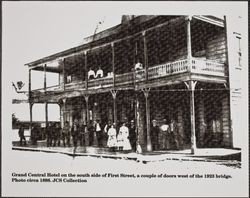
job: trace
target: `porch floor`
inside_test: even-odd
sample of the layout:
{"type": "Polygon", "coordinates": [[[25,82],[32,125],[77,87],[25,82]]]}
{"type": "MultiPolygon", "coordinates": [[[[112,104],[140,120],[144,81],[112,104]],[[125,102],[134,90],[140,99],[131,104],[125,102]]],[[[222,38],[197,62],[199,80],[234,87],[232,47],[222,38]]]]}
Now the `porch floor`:
{"type": "Polygon", "coordinates": [[[237,149],[213,148],[198,148],[195,150],[195,154],[191,154],[191,149],[177,150],[164,150],[148,152],[144,152],[141,154],[137,154],[136,152],[128,151],[111,151],[107,148],[100,148],[92,146],[78,146],[75,151],[73,147],[62,147],[64,146],[56,147],[46,147],[46,141],[39,141],[37,145],[30,145],[29,143],[25,146],[20,146],[18,142],[13,142],[12,150],[35,151],[40,152],[57,153],[66,154],[74,157],[79,156],[85,156],[105,158],[122,159],[128,159],[138,161],[147,162],[151,162],[167,160],[198,161],[217,161],[232,160],[241,161],[241,150],[237,149]]]}

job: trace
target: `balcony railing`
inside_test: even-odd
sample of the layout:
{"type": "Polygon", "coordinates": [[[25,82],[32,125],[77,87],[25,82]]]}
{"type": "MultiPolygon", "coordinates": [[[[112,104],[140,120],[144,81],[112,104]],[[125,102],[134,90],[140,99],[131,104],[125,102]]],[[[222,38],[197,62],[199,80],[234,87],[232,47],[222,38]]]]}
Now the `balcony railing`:
{"type": "Polygon", "coordinates": [[[191,72],[196,73],[198,73],[208,75],[221,76],[225,76],[225,68],[224,64],[209,60],[200,60],[196,58],[192,58],[192,63],[191,72]]]}
{"type": "MultiPolygon", "coordinates": [[[[189,72],[196,74],[200,74],[216,76],[225,76],[225,68],[224,64],[209,60],[204,60],[197,58],[192,57],[191,62],[191,68],[188,67],[189,63],[188,59],[179,60],[172,62],[162,64],[152,67],[148,67],[148,81],[168,76],[182,73],[189,72]]],[[[137,71],[121,74],[117,74],[115,77],[115,86],[119,86],[131,84],[143,81],[145,80],[145,69],[137,71]]],[[[108,88],[113,86],[113,77],[105,77],[97,79],[88,80],[88,89],[108,88]]],[[[82,82],[77,82],[66,84],[65,87],[66,90],[85,90],[85,81],[80,81],[82,82]]],[[[63,91],[63,84],[61,85],[46,87],[46,93],[58,91],[63,91]]],[[[44,89],[33,90],[34,95],[40,91],[40,94],[44,92],[44,89]]]]}

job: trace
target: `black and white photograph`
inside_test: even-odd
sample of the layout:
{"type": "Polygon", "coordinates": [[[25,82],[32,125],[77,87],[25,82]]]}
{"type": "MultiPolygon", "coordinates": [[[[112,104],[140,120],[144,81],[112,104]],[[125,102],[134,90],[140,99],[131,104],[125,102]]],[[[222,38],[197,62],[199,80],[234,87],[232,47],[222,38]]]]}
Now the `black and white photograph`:
{"type": "Polygon", "coordinates": [[[158,1],[50,1],[2,1],[2,83],[1,158],[1,197],[115,197],[121,196],[190,197],[247,197],[249,193],[248,148],[249,143],[248,108],[248,2],[193,1],[158,1]]]}

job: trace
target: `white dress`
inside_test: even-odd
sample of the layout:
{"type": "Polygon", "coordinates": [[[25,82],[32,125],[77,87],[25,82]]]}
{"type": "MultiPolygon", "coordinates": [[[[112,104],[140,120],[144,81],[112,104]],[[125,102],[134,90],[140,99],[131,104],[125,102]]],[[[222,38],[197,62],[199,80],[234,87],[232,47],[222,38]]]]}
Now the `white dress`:
{"type": "Polygon", "coordinates": [[[128,127],[124,126],[122,126],[119,131],[119,133],[117,137],[117,145],[118,147],[122,147],[124,151],[125,150],[131,150],[131,145],[129,139],[128,140],[129,132],[128,127]]]}
{"type": "Polygon", "coordinates": [[[111,127],[108,131],[108,139],[107,146],[109,147],[113,147],[117,146],[116,131],[116,129],[111,127]]]}

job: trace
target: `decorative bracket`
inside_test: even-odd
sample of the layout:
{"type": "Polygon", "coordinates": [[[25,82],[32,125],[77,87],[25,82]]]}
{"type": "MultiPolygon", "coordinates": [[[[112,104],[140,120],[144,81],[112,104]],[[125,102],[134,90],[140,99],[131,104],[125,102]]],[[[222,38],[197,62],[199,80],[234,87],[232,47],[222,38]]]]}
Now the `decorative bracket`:
{"type": "Polygon", "coordinates": [[[142,90],[144,94],[145,98],[148,98],[150,90],[150,88],[143,88],[142,90]]]}
{"type": "Polygon", "coordinates": [[[191,81],[193,80],[189,81],[189,83],[185,82],[184,82],[188,90],[194,91],[197,83],[199,81],[191,81]]]}
{"type": "Polygon", "coordinates": [[[118,90],[110,90],[110,91],[112,95],[113,99],[116,99],[116,97],[118,90]]]}

